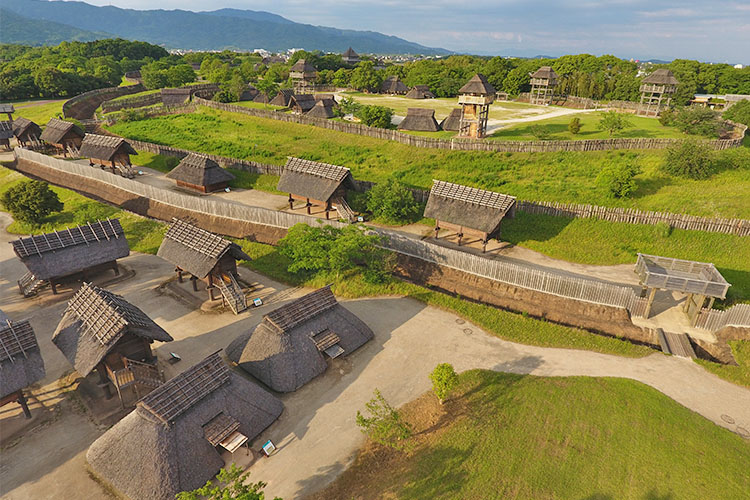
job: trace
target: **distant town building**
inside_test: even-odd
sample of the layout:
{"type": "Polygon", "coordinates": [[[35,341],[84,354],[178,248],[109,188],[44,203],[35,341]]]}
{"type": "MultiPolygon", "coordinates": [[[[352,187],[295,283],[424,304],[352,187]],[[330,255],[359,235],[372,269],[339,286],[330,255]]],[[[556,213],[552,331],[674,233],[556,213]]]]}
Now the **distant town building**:
{"type": "Polygon", "coordinates": [[[345,64],[351,65],[355,65],[360,62],[360,57],[350,46],[347,51],[342,54],[342,59],[345,64]]]}

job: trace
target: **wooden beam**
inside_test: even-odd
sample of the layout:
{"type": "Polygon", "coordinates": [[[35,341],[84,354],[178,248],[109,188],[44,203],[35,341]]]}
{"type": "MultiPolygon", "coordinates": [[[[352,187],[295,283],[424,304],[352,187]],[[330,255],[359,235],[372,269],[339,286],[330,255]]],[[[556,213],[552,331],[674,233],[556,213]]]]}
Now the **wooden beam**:
{"type": "Polygon", "coordinates": [[[649,318],[651,310],[654,300],[657,289],[652,287],[649,297],[644,315],[644,318],[649,318]]]}

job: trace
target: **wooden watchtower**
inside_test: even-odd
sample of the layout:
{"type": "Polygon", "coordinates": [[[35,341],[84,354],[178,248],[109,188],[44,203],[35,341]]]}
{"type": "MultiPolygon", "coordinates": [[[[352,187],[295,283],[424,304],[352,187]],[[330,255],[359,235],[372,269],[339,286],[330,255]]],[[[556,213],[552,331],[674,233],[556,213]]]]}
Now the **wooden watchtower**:
{"type": "Polygon", "coordinates": [[[543,66],[530,75],[531,79],[530,104],[547,105],[552,101],[557,83],[557,75],[550,66],[543,66]]]}
{"type": "Polygon", "coordinates": [[[305,59],[300,59],[291,67],[289,76],[293,80],[294,92],[296,94],[310,94],[314,92],[314,84],[317,77],[317,71],[315,67],[308,63],[307,63],[305,59]]]}
{"type": "Polygon", "coordinates": [[[671,98],[677,89],[679,82],[670,70],[666,69],[658,69],[644,79],[640,87],[641,97],[638,114],[644,116],[658,116],[662,110],[668,108],[671,102],[671,98]]]}
{"type": "Polygon", "coordinates": [[[494,101],[495,91],[493,87],[482,74],[476,74],[459,91],[459,98],[458,102],[462,107],[458,136],[463,137],[480,138],[485,137],[490,104],[494,101]]]}

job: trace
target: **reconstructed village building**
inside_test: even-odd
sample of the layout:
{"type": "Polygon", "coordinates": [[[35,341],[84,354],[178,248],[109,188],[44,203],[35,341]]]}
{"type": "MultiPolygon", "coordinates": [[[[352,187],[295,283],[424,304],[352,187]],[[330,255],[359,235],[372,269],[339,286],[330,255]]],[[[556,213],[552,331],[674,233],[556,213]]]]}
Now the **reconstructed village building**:
{"type": "Polygon", "coordinates": [[[672,72],[667,69],[658,69],[644,78],[640,87],[641,97],[638,114],[645,116],[658,116],[662,111],[670,106],[672,97],[677,89],[679,82],[672,72]]]}
{"type": "Polygon", "coordinates": [[[0,144],[7,150],[11,150],[10,144],[10,140],[13,136],[13,121],[0,121],[0,144]]]}
{"type": "Polygon", "coordinates": [[[166,175],[166,177],[175,180],[177,185],[183,187],[200,192],[207,193],[215,191],[224,190],[235,177],[232,173],[222,168],[214,161],[209,158],[205,155],[194,153],[190,153],[182,159],[180,163],[166,175]]]}
{"type": "Polygon", "coordinates": [[[408,87],[400,80],[398,76],[394,75],[385,79],[381,85],[380,89],[380,93],[387,94],[404,95],[409,91],[408,87]]]}
{"type": "Polygon", "coordinates": [[[40,145],[40,137],[42,133],[41,127],[33,121],[20,117],[13,121],[13,134],[21,147],[32,147],[40,145]]]}
{"type": "Polygon", "coordinates": [[[80,127],[73,123],[55,118],[50,119],[40,137],[41,140],[51,145],[56,149],[58,153],[65,155],[69,154],[76,156],[83,140],[85,133],[80,127]]]}
{"type": "Polygon", "coordinates": [[[31,416],[23,390],[45,377],[45,368],[35,333],[28,320],[13,322],[0,310],[0,407],[10,403],[16,402],[20,404],[26,418],[31,418],[31,416]]]}
{"type": "Polygon", "coordinates": [[[440,122],[440,129],[447,131],[459,131],[460,127],[462,112],[462,108],[455,108],[451,110],[449,115],[440,122]]]}
{"type": "Polygon", "coordinates": [[[120,137],[91,134],[86,134],[82,141],[79,153],[81,157],[88,158],[90,165],[99,165],[103,168],[108,167],[114,172],[116,171],[127,177],[134,177],[131,167],[130,154],[138,154],[133,147],[124,139],[120,137]]]}
{"type": "Polygon", "coordinates": [[[435,132],[440,130],[439,125],[435,118],[435,110],[427,108],[407,108],[407,116],[398,124],[398,129],[402,130],[435,132]]]}
{"type": "Polygon", "coordinates": [[[416,85],[406,93],[405,97],[413,99],[431,99],[436,97],[430,90],[428,85],[416,85]]]}
{"type": "Polygon", "coordinates": [[[313,94],[315,81],[317,78],[317,69],[311,64],[304,59],[299,59],[290,69],[289,77],[293,82],[293,86],[295,94],[313,94]]]}
{"type": "Polygon", "coordinates": [[[352,178],[349,168],[296,158],[288,158],[276,189],[289,194],[288,202],[291,210],[295,200],[305,200],[307,213],[311,215],[311,207],[316,206],[323,207],[328,220],[330,211],[337,210],[341,216],[350,220],[354,215],[345,200],[346,190],[352,185],[352,178]]]}
{"type": "Polygon", "coordinates": [[[349,47],[342,55],[342,60],[345,64],[353,66],[359,63],[361,59],[359,55],[354,51],[352,47],[349,47]]]}
{"type": "Polygon", "coordinates": [[[215,353],[165,383],[138,402],[135,409],[105,433],[90,446],[86,458],[96,475],[117,490],[132,499],[173,500],[177,493],[198,488],[214,477],[219,470],[227,465],[221,451],[234,452],[241,446],[245,446],[278,418],[283,410],[283,405],[278,399],[260,387],[232,371],[221,358],[219,353],[215,353]]]}
{"type": "Polygon", "coordinates": [[[458,102],[462,107],[458,136],[474,138],[482,138],[486,135],[486,131],[489,112],[489,107],[494,100],[495,92],[494,88],[482,74],[475,74],[459,91],[459,95],[458,102]]]}
{"type": "Polygon", "coordinates": [[[328,285],[276,309],[265,315],[254,331],[240,337],[231,343],[227,350],[228,357],[240,367],[277,392],[290,392],[295,391],[325,371],[327,366],[326,357],[331,358],[350,354],[374,337],[372,330],[360,319],[338,303],[328,285]]]}

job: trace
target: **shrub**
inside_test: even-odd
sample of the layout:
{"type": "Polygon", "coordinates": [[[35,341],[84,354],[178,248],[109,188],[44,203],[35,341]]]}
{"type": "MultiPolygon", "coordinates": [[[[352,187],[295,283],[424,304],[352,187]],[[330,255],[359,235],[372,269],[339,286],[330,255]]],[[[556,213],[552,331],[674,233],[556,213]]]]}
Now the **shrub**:
{"type": "Polygon", "coordinates": [[[715,158],[714,151],[707,145],[694,140],[687,140],[680,143],[669,147],[663,164],[662,165],[663,170],[670,174],[695,179],[701,179],[709,177],[713,172],[715,168],[715,158]]]}
{"type": "Polygon", "coordinates": [[[665,126],[669,126],[673,124],[674,120],[674,114],[673,109],[670,108],[663,110],[660,114],[658,119],[661,125],[665,126]]]}
{"type": "Polygon", "coordinates": [[[413,194],[404,184],[393,178],[389,178],[387,181],[377,184],[367,192],[367,209],[377,218],[386,223],[393,224],[400,224],[412,222],[419,218],[420,212],[419,205],[414,198],[413,194]]]}
{"type": "Polygon", "coordinates": [[[373,398],[365,405],[370,417],[366,417],[358,410],[356,416],[356,425],[374,442],[399,450],[405,450],[408,446],[407,440],[412,436],[412,429],[409,423],[404,420],[398,411],[389,405],[379,390],[375,389],[373,398]]]}
{"type": "Polygon", "coordinates": [[[750,149],[745,147],[738,148],[732,148],[715,153],[715,170],[729,170],[743,168],[747,169],[750,168],[750,149]]]}
{"type": "Polygon", "coordinates": [[[627,162],[621,163],[611,163],[607,165],[601,170],[596,179],[596,184],[607,190],[609,195],[618,198],[624,198],[628,197],[636,190],[637,186],[634,177],[640,172],[640,168],[635,163],[627,162]]]}
{"type": "Polygon", "coordinates": [[[633,125],[624,114],[618,113],[615,111],[609,111],[601,114],[601,118],[598,124],[599,129],[607,132],[611,138],[616,133],[621,131],[633,125]]]}
{"type": "Polygon", "coordinates": [[[676,127],[681,131],[687,134],[704,136],[709,137],[717,137],[721,129],[721,124],[718,119],[720,114],[708,108],[697,106],[688,106],[682,108],[675,114],[674,121],[676,127]]]}
{"type": "Polygon", "coordinates": [[[392,128],[392,122],[393,110],[384,106],[366,105],[361,105],[356,111],[355,116],[361,120],[361,122],[368,126],[382,128],[392,128]]]}
{"type": "Polygon", "coordinates": [[[352,270],[361,270],[367,283],[381,283],[387,281],[390,275],[393,260],[390,252],[377,246],[381,241],[381,236],[367,232],[363,226],[350,225],[343,228],[336,228],[328,225],[310,226],[300,223],[290,228],[287,235],[279,243],[279,253],[292,261],[287,268],[290,273],[311,276],[326,273],[338,274],[352,270]]]}
{"type": "Polygon", "coordinates": [[[212,99],[217,102],[224,103],[228,103],[235,102],[239,99],[228,89],[222,89],[215,93],[212,99]]]}
{"type": "Polygon", "coordinates": [[[739,123],[750,126],[750,100],[743,100],[733,105],[723,113],[723,118],[739,123]]]}
{"type": "Polygon", "coordinates": [[[119,121],[126,122],[130,122],[142,120],[146,118],[146,112],[142,110],[134,109],[124,109],[119,112],[119,121]]]}
{"type": "MultiPolygon", "coordinates": [[[[250,473],[244,471],[235,464],[233,462],[229,469],[222,468],[217,475],[217,485],[214,485],[210,479],[203,487],[191,491],[181,492],[176,495],[176,500],[228,500],[232,499],[243,500],[264,500],[265,496],[263,490],[267,484],[263,482],[248,483],[247,479],[250,473]]],[[[275,500],[282,500],[277,497],[275,500]]]]}
{"type": "Polygon", "coordinates": [[[582,126],[581,123],[580,118],[576,117],[574,117],[569,121],[568,126],[568,130],[571,134],[576,135],[580,132],[582,126]]]}
{"type": "Polygon", "coordinates": [[[344,97],[341,101],[339,107],[341,111],[345,114],[351,114],[355,115],[360,108],[362,106],[352,98],[348,97],[344,97]]]}
{"type": "Polygon", "coordinates": [[[51,190],[46,182],[34,180],[25,180],[11,187],[0,197],[0,201],[7,211],[11,213],[16,220],[22,221],[36,225],[45,217],[54,212],[62,211],[64,205],[59,199],[56,193],[51,190]]]}
{"type": "Polygon", "coordinates": [[[458,383],[458,377],[452,365],[447,363],[442,363],[437,365],[430,375],[430,379],[433,385],[433,391],[438,398],[441,404],[446,400],[450,393],[458,383]]]}

